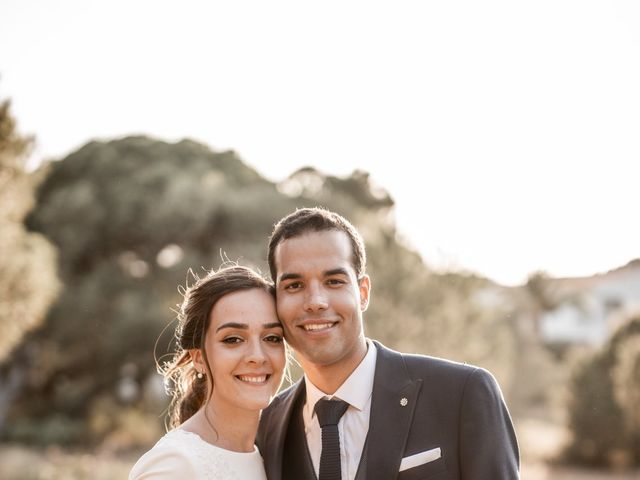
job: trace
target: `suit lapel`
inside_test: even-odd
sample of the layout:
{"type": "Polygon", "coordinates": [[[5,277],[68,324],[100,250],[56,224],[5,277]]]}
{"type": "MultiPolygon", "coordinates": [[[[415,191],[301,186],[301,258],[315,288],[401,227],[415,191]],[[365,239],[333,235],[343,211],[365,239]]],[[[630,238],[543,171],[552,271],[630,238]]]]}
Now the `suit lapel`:
{"type": "Polygon", "coordinates": [[[276,448],[266,450],[268,453],[268,461],[265,457],[265,467],[268,479],[282,479],[284,448],[287,433],[297,398],[305,394],[305,384],[302,378],[297,384],[292,387],[292,393],[282,400],[282,405],[278,406],[277,412],[273,412],[274,416],[273,423],[266,427],[269,431],[267,438],[269,443],[276,448]]]}
{"type": "Polygon", "coordinates": [[[375,478],[393,479],[397,477],[399,468],[404,453],[422,380],[412,380],[409,376],[403,361],[401,354],[387,349],[377,342],[373,342],[377,349],[377,356],[372,398],[370,420],[366,452],[367,472],[375,474],[375,478]]]}

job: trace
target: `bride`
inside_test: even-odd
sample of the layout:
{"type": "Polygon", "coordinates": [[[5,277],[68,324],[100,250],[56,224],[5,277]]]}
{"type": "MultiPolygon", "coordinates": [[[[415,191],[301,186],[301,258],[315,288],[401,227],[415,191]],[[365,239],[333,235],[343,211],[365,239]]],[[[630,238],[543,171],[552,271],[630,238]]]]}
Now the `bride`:
{"type": "Polygon", "coordinates": [[[161,438],[152,449],[143,455],[130,471],[129,480],[201,479],[206,480],[229,479],[266,480],[262,458],[254,443],[260,414],[280,386],[285,362],[283,331],[277,317],[271,284],[250,268],[234,266],[211,272],[187,290],[181,307],[176,334],[178,346],[172,361],[163,369],[164,377],[175,385],[174,397],[170,409],[170,425],[174,428],[161,438]]]}

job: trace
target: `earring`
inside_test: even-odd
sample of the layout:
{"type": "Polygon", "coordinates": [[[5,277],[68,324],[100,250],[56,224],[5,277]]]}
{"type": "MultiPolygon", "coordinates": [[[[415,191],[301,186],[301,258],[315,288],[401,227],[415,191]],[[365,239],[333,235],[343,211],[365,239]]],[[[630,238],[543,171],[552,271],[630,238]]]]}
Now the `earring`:
{"type": "Polygon", "coordinates": [[[198,379],[202,379],[204,376],[204,374],[202,372],[198,371],[197,375],[196,375],[198,379]]]}

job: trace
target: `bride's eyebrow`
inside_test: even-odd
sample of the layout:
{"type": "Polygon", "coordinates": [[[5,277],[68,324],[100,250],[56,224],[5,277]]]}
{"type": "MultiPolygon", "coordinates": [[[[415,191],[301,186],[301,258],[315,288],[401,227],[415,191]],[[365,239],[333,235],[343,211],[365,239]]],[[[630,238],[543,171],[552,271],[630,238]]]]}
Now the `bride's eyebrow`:
{"type": "Polygon", "coordinates": [[[246,324],[238,323],[234,322],[230,322],[222,325],[217,328],[216,331],[217,332],[224,328],[243,329],[248,329],[248,325],[246,324]]]}
{"type": "Polygon", "coordinates": [[[271,323],[263,324],[263,328],[267,329],[276,328],[283,328],[281,323],[279,322],[275,322],[271,323]]]}
{"type": "MultiPolygon", "coordinates": [[[[247,330],[249,328],[247,324],[233,322],[229,322],[220,326],[216,329],[216,333],[221,330],[227,328],[247,330]]],[[[271,323],[267,323],[262,325],[264,329],[279,328],[283,328],[281,322],[273,322],[271,323]]]]}

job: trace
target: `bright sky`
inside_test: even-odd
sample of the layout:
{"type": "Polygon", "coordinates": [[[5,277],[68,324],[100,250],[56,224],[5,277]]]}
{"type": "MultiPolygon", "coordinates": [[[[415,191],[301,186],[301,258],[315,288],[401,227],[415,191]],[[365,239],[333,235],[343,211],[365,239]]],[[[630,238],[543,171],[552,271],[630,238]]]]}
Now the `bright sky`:
{"type": "Polygon", "coordinates": [[[472,269],[505,284],[521,283],[531,271],[542,269],[556,276],[587,275],[617,267],[640,255],[637,167],[640,163],[640,2],[611,0],[463,1],[268,1],[68,1],[3,0],[0,6],[0,97],[10,97],[22,131],[35,134],[39,144],[32,161],[63,157],[92,138],[109,138],[140,132],[169,140],[191,137],[217,150],[232,148],[266,177],[278,181],[302,166],[312,165],[328,174],[345,175],[357,168],[366,170],[395,197],[397,220],[401,232],[432,266],[472,269]]]}

